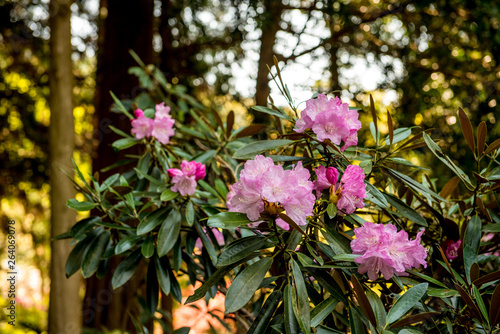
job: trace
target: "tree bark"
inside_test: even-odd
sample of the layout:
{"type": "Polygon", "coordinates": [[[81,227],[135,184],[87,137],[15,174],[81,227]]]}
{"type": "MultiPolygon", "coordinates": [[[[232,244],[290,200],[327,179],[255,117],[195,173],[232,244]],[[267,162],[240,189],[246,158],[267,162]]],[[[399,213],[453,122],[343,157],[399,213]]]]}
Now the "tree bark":
{"type": "MultiPolygon", "coordinates": [[[[75,142],[72,89],[73,85],[72,64],[71,28],[70,21],[72,0],[51,0],[50,5],[50,27],[51,31],[50,48],[51,53],[50,64],[50,105],[51,111],[49,135],[50,144],[51,222],[51,237],[67,232],[75,222],[76,212],[66,206],[67,200],[75,196],[73,184],[61,170],[62,169],[72,175],[72,158],[75,142]]],[[[79,296],[80,276],[75,275],[67,280],[65,273],[65,263],[71,249],[69,240],[51,241],[51,280],[49,314],[49,333],[81,333],[81,316],[80,309],[81,301],[79,296]]]]}
{"type": "MultiPolygon", "coordinates": [[[[273,65],[274,46],[277,32],[280,30],[281,16],[283,9],[283,5],[281,1],[269,0],[265,0],[266,14],[266,18],[262,24],[260,41],[261,43],[256,84],[256,88],[255,101],[257,106],[267,106],[267,101],[270,93],[269,78],[269,70],[273,65]]],[[[262,123],[266,124],[270,122],[270,119],[267,114],[256,112],[252,112],[255,123],[262,123]]]]}
{"type": "MultiPolygon", "coordinates": [[[[99,27],[99,39],[98,66],[96,78],[97,84],[95,99],[96,109],[94,122],[95,140],[99,142],[93,156],[93,172],[98,171],[124,158],[123,152],[115,152],[110,145],[120,137],[109,129],[109,124],[130,134],[130,121],[125,115],[115,113],[110,110],[113,100],[109,92],[111,91],[120,99],[133,99],[141,92],[138,81],[135,76],[128,74],[128,69],[133,66],[138,66],[129,53],[129,49],[135,51],[145,64],[153,63],[153,44],[154,0],[102,0],[100,13],[108,13],[101,17],[102,21],[99,27]]],[[[98,279],[94,276],[87,280],[86,290],[83,306],[83,323],[84,327],[114,329],[135,331],[127,312],[136,304],[136,295],[141,283],[141,275],[136,275],[122,288],[113,291],[111,284],[111,277],[118,263],[117,259],[112,259],[108,272],[102,279],[98,279]]],[[[114,169],[106,173],[99,173],[101,182],[110,175],[122,170],[114,169]]],[[[141,265],[136,271],[145,270],[141,265]]]]}

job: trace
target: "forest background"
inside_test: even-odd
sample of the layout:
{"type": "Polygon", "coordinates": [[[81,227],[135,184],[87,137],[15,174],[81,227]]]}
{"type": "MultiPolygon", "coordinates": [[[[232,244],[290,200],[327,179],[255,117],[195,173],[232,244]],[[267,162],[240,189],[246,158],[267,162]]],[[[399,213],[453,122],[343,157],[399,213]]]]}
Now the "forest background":
{"type": "MultiPolygon", "coordinates": [[[[459,129],[457,111],[462,106],[474,125],[486,121],[489,143],[500,135],[498,96],[500,88],[500,4],[496,1],[331,1],[222,0],[216,1],[158,0],[16,1],[0,0],[0,277],[6,277],[6,237],[9,220],[16,220],[17,260],[17,330],[40,333],[49,330],[48,311],[59,315],[52,318],[50,326],[66,326],[70,318],[76,327],[118,329],[127,328],[122,308],[133,295],[124,291],[113,292],[105,301],[95,296],[106,287],[106,280],[83,279],[79,273],[70,280],[50,269],[50,264],[64,264],[70,246],[59,240],[60,249],[51,252],[51,237],[68,230],[77,218],[71,210],[64,209],[67,198],[76,195],[58,167],[70,170],[71,165],[58,163],[48,152],[68,151],[85,172],[92,173],[118,160],[110,145],[116,138],[107,125],[129,130],[129,122],[111,111],[111,90],[121,99],[140,97],[142,92],[133,67],[138,63],[128,52],[133,49],[145,64],[154,64],[163,72],[170,83],[183,85],[185,91],[209,105],[217,106],[224,113],[235,112],[237,126],[269,121],[249,111],[252,105],[266,105],[270,94],[278,105],[284,105],[269,80],[268,69],[276,55],[292,94],[303,102],[315,93],[334,92],[352,105],[368,111],[370,93],[382,111],[379,116],[384,121],[386,108],[399,126],[416,126],[433,131],[433,137],[442,139],[438,143],[457,164],[473,163],[459,129]],[[64,76],[70,84],[63,87],[50,86],[52,75],[64,76]],[[56,127],[50,120],[57,113],[69,122],[56,127]],[[56,58],[58,49],[64,53],[56,58]]],[[[431,152],[422,146],[410,159],[430,170],[425,172],[438,183],[451,177],[451,171],[437,165],[431,152]]],[[[0,316],[0,333],[13,333],[3,312],[0,316]]],[[[1,279],[0,306],[6,303],[7,281],[1,279]]],[[[360,133],[360,144],[370,140],[366,134],[360,133]]],[[[369,119],[369,113],[361,112],[361,119],[369,119]]],[[[200,324],[214,319],[208,314],[200,324]]],[[[166,305],[179,311],[180,305],[166,305]]]]}

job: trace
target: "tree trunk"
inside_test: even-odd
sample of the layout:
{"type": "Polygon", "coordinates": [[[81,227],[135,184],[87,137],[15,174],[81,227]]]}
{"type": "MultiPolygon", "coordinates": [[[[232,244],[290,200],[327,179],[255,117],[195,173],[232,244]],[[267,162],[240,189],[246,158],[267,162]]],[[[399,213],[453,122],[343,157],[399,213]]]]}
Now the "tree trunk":
{"type": "MultiPolygon", "coordinates": [[[[269,78],[268,80],[269,72],[268,65],[270,69],[274,63],[273,58],[274,52],[273,50],[277,33],[280,29],[281,16],[283,9],[282,1],[269,0],[265,0],[266,10],[266,18],[262,23],[261,29],[262,33],[260,39],[261,43],[256,84],[256,88],[255,101],[257,106],[267,106],[267,101],[270,93],[269,78]]],[[[270,119],[267,114],[252,111],[255,123],[269,123],[270,119]]]]}
{"type": "MultiPolygon", "coordinates": [[[[75,222],[76,212],[66,206],[67,200],[75,196],[73,184],[61,170],[62,169],[71,175],[72,165],[71,161],[75,143],[72,88],[73,84],[71,52],[72,54],[70,21],[72,0],[51,0],[50,5],[50,27],[51,31],[50,48],[51,53],[50,64],[50,107],[51,111],[49,133],[50,146],[51,220],[51,237],[67,232],[75,222]]],[[[51,241],[51,280],[49,314],[49,333],[81,333],[81,316],[80,309],[81,301],[79,297],[80,275],[75,275],[67,280],[65,273],[65,263],[71,249],[69,240],[51,241]]]]}
{"type": "MultiPolygon", "coordinates": [[[[124,115],[109,111],[113,101],[110,90],[120,99],[134,99],[140,92],[139,83],[135,76],[128,74],[128,68],[138,65],[129,53],[129,49],[135,51],[145,64],[153,63],[153,18],[154,0],[101,0],[101,13],[107,13],[99,27],[99,42],[98,65],[96,80],[97,84],[95,99],[96,109],[94,123],[96,140],[98,140],[98,146],[93,156],[93,171],[98,171],[122,159],[124,153],[113,151],[111,144],[120,137],[109,129],[109,124],[129,133],[131,125],[129,119],[124,115]]],[[[113,291],[111,284],[111,277],[119,261],[113,259],[107,273],[104,278],[98,279],[94,276],[87,280],[86,292],[83,304],[83,323],[84,327],[114,329],[135,331],[127,312],[136,304],[136,295],[141,283],[140,275],[136,275],[122,288],[113,291]]],[[[114,169],[106,173],[100,173],[101,182],[108,176],[121,170],[114,169]]],[[[139,266],[138,271],[145,270],[143,266],[139,266]]]]}

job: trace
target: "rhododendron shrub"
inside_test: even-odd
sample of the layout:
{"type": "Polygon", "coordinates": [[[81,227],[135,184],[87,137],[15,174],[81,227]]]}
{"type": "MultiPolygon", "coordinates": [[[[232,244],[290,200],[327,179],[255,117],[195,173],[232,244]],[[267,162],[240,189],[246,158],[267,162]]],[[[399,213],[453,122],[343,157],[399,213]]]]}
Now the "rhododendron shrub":
{"type": "Polygon", "coordinates": [[[109,127],[122,137],[112,144],[115,150],[123,151],[125,159],[103,170],[85,176],[77,167],[78,180],[74,183],[85,200],[70,199],[67,204],[75,210],[92,212],[61,237],[73,238],[75,246],[68,259],[65,273],[69,276],[80,270],[84,277],[112,275],[110,286],[117,288],[136,280],[138,299],[136,307],[129,310],[140,331],[146,332],[146,324],[153,321],[165,326],[170,310],[162,310],[160,300],[170,295],[180,303],[208,300],[219,293],[225,296],[225,317],[214,319],[256,333],[376,333],[380,334],[437,333],[495,333],[500,322],[499,289],[500,213],[497,193],[500,188],[498,159],[500,142],[487,139],[487,126],[483,123],[475,130],[462,109],[458,115],[465,139],[477,166],[475,170],[462,170],[430,136],[426,128],[397,128],[389,114],[383,118],[390,122],[382,126],[373,98],[370,106],[350,106],[332,94],[317,94],[301,105],[293,101],[287,88],[279,83],[289,104],[287,110],[275,105],[254,107],[258,111],[273,115],[273,125],[234,125],[234,112],[223,117],[216,106],[208,106],[185,94],[185,88],[167,83],[161,72],[151,66],[134,71],[147,86],[134,101],[117,101],[114,107],[131,120],[131,131],[109,127]],[[409,160],[412,150],[424,146],[457,175],[451,180],[443,180],[409,160]],[[192,295],[183,300],[180,287],[188,284],[198,287],[192,295]],[[370,112],[372,122],[360,123],[359,114],[370,112]]]}

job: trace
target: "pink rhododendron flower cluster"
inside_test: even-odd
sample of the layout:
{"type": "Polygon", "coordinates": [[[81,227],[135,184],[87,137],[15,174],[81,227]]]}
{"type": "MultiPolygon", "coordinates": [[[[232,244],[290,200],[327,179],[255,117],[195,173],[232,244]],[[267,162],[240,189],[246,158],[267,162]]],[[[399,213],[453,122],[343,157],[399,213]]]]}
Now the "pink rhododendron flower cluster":
{"type": "Polygon", "coordinates": [[[134,112],[136,119],[131,120],[132,128],[131,133],[135,135],[137,139],[148,138],[152,136],[158,140],[161,144],[167,144],[174,133],[173,127],[175,122],[169,114],[170,110],[170,106],[165,106],[164,102],[155,106],[156,111],[154,120],[145,116],[143,111],[137,108],[134,112]]]}
{"type": "MultiPolygon", "coordinates": [[[[315,197],[312,192],[313,188],[313,183],[309,181],[310,175],[309,171],[302,167],[302,163],[298,162],[291,170],[284,170],[281,165],[275,165],[272,159],[261,155],[257,155],[254,160],[248,160],[240,174],[240,181],[232,185],[231,190],[227,196],[227,204],[229,211],[245,213],[250,220],[257,221],[261,219],[261,213],[272,215],[276,215],[283,211],[299,225],[305,225],[307,216],[312,215],[312,213],[315,201],[315,197]]],[[[286,230],[290,227],[281,219],[277,219],[277,224],[286,230]]]]}
{"type": "Polygon", "coordinates": [[[461,240],[459,240],[455,242],[452,240],[447,240],[446,245],[445,251],[446,257],[450,260],[452,260],[458,257],[460,247],[461,243],[461,240]]]}
{"type": "Polygon", "coordinates": [[[354,212],[358,208],[364,208],[364,203],[362,199],[366,197],[365,190],[366,186],[364,182],[365,178],[365,175],[360,167],[356,165],[349,165],[342,176],[340,182],[337,183],[339,171],[333,167],[325,167],[321,165],[315,169],[317,177],[316,181],[314,181],[314,188],[317,194],[317,198],[321,198],[321,192],[326,189],[330,189],[330,194],[329,198],[332,203],[336,204],[337,208],[345,213],[350,214],[354,212]]]}
{"type": "Polygon", "coordinates": [[[369,280],[377,280],[380,271],[387,281],[395,274],[404,276],[408,274],[404,271],[422,265],[427,266],[426,259],[427,253],[424,247],[420,243],[421,236],[425,230],[419,232],[414,240],[409,240],[408,235],[404,230],[398,232],[396,226],[389,224],[377,224],[365,222],[363,226],[355,229],[355,233],[356,239],[351,241],[351,247],[354,254],[363,255],[356,258],[355,262],[361,264],[357,271],[361,274],[368,273],[369,280]]]}
{"type": "Polygon", "coordinates": [[[347,103],[342,103],[338,97],[330,99],[324,94],[319,94],[316,99],[311,99],[306,102],[306,107],[301,113],[301,118],[296,123],[296,127],[295,131],[301,133],[310,128],[315,133],[318,140],[322,142],[328,139],[335,144],[339,146],[342,140],[344,144],[341,148],[342,152],[349,147],[357,144],[358,140],[357,136],[357,132],[361,127],[361,123],[358,119],[358,112],[355,110],[350,110],[347,103]]]}
{"type": "Polygon", "coordinates": [[[184,159],[181,163],[181,169],[172,168],[167,170],[170,177],[172,177],[172,182],[174,185],[170,188],[174,192],[179,192],[183,196],[189,195],[193,195],[196,189],[197,181],[204,178],[206,175],[206,166],[198,162],[192,161],[188,162],[184,159]]]}

